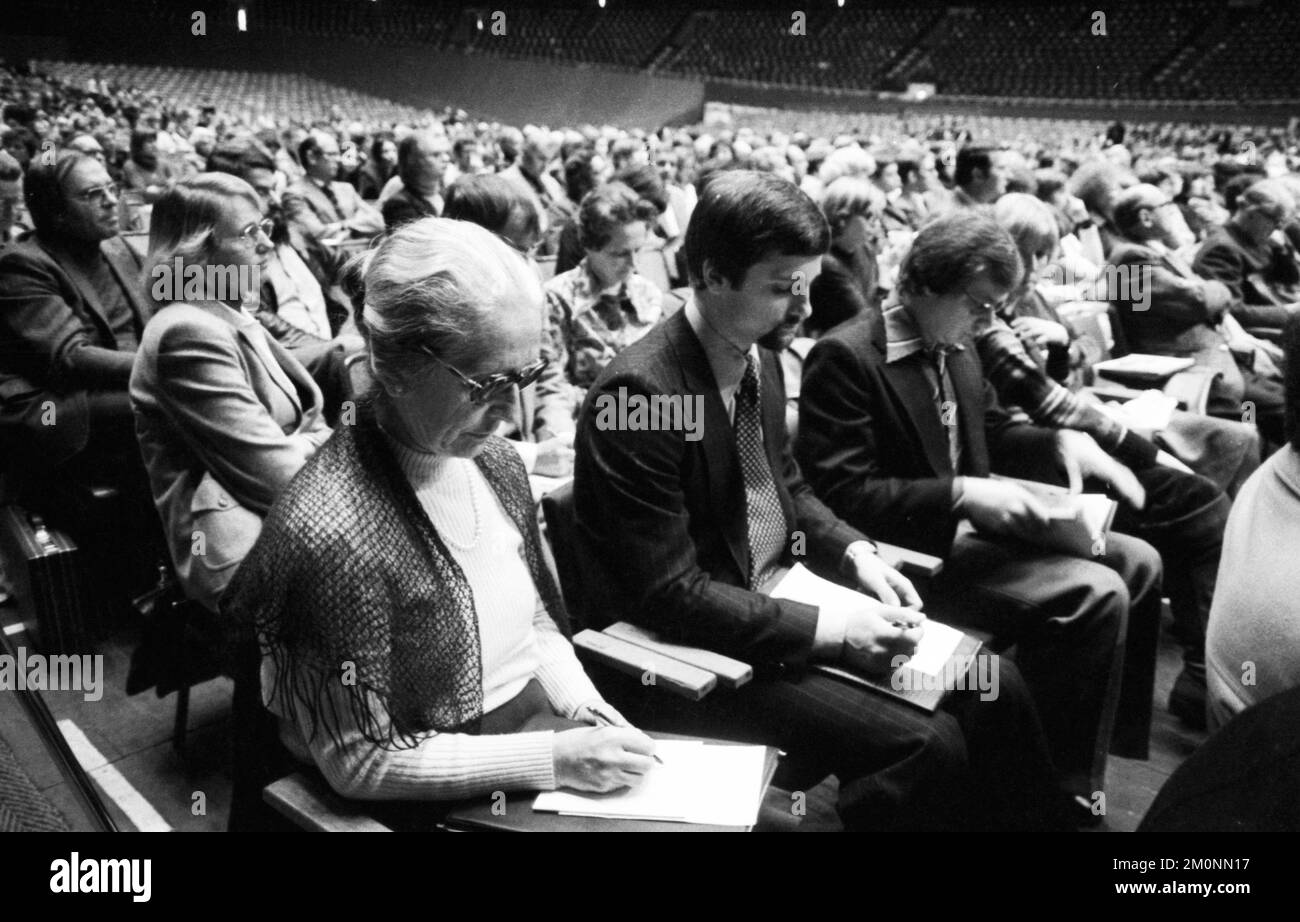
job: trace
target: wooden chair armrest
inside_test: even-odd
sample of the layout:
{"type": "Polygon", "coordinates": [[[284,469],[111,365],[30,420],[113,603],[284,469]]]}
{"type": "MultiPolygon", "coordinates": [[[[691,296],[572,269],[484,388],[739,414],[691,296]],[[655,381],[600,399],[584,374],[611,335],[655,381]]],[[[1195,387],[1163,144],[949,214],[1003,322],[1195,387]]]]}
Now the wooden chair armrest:
{"type": "Polygon", "coordinates": [[[898,546],[880,542],[876,542],[880,558],[909,578],[933,578],[943,569],[943,560],[938,557],[898,546]]]}
{"type": "Polygon", "coordinates": [[[296,773],[274,782],[263,789],[263,798],[265,802],[296,825],[308,831],[325,832],[391,832],[389,828],[366,814],[359,805],[346,801],[310,777],[296,773]]]}
{"type": "Polygon", "coordinates": [[[1178,400],[1181,408],[1191,413],[1202,415],[1206,413],[1211,389],[1214,381],[1220,373],[1208,369],[1195,368],[1174,374],[1162,389],[1165,394],[1178,400]]]}

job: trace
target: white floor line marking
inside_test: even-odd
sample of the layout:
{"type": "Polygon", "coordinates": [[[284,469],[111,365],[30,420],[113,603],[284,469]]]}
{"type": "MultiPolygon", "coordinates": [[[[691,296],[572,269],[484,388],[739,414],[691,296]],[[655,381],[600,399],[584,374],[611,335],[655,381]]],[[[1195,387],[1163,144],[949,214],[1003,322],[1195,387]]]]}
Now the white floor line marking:
{"type": "Polygon", "coordinates": [[[171,831],[171,826],[131,784],[93,745],[73,720],[61,719],[58,723],[59,728],[79,762],[107,796],[112,799],[138,831],[153,832],[171,831]]]}

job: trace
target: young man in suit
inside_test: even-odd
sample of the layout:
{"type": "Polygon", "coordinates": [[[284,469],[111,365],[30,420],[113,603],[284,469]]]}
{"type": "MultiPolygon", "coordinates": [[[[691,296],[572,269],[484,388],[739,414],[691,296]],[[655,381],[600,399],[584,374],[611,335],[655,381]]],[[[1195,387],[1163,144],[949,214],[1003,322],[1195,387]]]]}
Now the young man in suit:
{"type": "Polygon", "coordinates": [[[898,289],[877,317],[861,316],[820,339],[805,364],[797,457],[818,496],[846,522],[904,546],[945,557],[945,566],[931,589],[941,617],[993,633],[996,642],[1017,643],[1019,663],[1032,690],[1058,765],[1074,793],[1087,797],[1101,789],[1106,751],[1138,759],[1147,757],[1160,600],[1160,560],[1154,548],[1136,539],[1113,533],[1097,562],[1044,551],[1031,545],[1047,524],[1045,508],[1025,488],[989,477],[991,470],[1041,480],[1063,464],[1074,486],[1085,476],[1109,482],[1125,500],[1141,507],[1145,497],[1135,478],[1080,431],[1046,429],[1016,422],[1001,408],[983,375],[971,334],[1002,303],[1023,272],[1014,242],[989,213],[962,208],[923,227],[900,268],[898,289]]]}
{"type": "MultiPolygon", "coordinates": [[[[814,498],[791,454],[784,423],[785,397],[778,357],[808,312],[806,288],[829,244],[829,228],[816,206],[799,188],[771,174],[728,170],[709,181],[692,216],[684,243],[694,295],[687,306],[614,358],[588,393],[579,424],[574,487],[578,538],[588,610],[641,624],[671,641],[706,647],[754,665],[755,679],[739,689],[717,689],[672,717],[680,730],[776,744],[788,752],[786,784],[813,784],[832,772],[841,779],[840,814],[849,828],[925,829],[963,826],[1041,827],[1060,821],[1058,797],[1038,722],[1013,665],[1000,659],[1001,690],[991,701],[958,691],[933,715],[807,669],[819,660],[881,674],[913,652],[926,623],[912,584],[878,558],[873,543],[814,498]],[[797,557],[812,569],[865,591],[851,607],[838,608],[774,599],[763,591],[797,557]],[[694,424],[612,427],[601,405],[654,397],[698,407],[694,424]]],[[[641,725],[664,726],[670,706],[663,695],[640,687],[620,701],[641,725]]]]}

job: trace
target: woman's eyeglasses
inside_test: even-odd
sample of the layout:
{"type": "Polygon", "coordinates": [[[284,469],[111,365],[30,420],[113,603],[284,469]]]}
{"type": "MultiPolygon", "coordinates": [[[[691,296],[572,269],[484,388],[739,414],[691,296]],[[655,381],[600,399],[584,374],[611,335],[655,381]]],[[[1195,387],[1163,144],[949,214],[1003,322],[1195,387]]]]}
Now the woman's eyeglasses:
{"type": "Polygon", "coordinates": [[[243,228],[239,233],[238,238],[246,240],[251,243],[257,244],[260,235],[265,235],[269,240],[276,226],[270,218],[255,222],[252,222],[243,228]]]}
{"type": "Polygon", "coordinates": [[[427,349],[420,350],[428,355],[458,378],[468,391],[470,401],[477,405],[487,404],[510,388],[516,386],[522,389],[537,381],[548,365],[548,360],[542,359],[514,371],[488,374],[472,377],[465,374],[427,349]]]}

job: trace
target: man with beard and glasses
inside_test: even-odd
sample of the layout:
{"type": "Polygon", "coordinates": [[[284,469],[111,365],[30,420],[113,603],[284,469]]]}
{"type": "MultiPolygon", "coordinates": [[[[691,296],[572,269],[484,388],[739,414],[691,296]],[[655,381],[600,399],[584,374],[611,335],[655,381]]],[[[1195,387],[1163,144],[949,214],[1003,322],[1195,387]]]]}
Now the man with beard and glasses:
{"type": "Polygon", "coordinates": [[[912,584],[879,558],[871,541],[843,522],[813,496],[793,459],[784,423],[785,395],[777,352],[788,345],[808,311],[807,286],[830,244],[829,227],[815,203],[794,185],[768,173],[728,170],[706,183],[687,230],[685,248],[694,297],[685,307],[615,357],[595,380],[579,420],[574,490],[578,555],[583,565],[584,608],[610,621],[631,620],[674,642],[701,646],[753,664],[755,679],[738,689],[718,689],[679,710],[669,698],[634,684],[616,703],[647,726],[768,742],[788,752],[782,784],[800,788],[833,773],[841,780],[839,810],[846,827],[859,829],[1046,828],[1062,822],[1060,802],[1037,716],[1012,663],[997,660],[1001,686],[993,701],[955,691],[939,711],[928,713],[807,668],[818,661],[875,673],[887,672],[895,656],[911,656],[926,625],[912,584]],[[595,410],[610,399],[664,398],[701,407],[698,429],[612,427],[595,410]],[[767,595],[775,577],[799,556],[814,571],[862,590],[844,607],[804,604],[767,595]]]}

